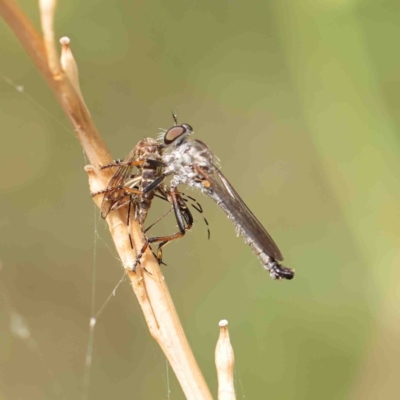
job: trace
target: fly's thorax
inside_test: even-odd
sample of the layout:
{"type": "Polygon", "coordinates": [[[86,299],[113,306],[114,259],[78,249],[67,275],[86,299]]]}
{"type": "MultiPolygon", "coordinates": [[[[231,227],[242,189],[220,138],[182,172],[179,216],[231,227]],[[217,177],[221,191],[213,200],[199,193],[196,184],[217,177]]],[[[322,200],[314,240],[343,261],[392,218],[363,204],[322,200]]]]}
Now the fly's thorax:
{"type": "Polygon", "coordinates": [[[167,148],[163,156],[163,160],[170,168],[175,170],[177,169],[195,165],[206,168],[212,168],[214,164],[214,157],[210,149],[202,142],[198,140],[186,140],[178,146],[172,146],[167,148]]]}
{"type": "Polygon", "coordinates": [[[208,191],[201,182],[205,178],[199,175],[197,167],[203,170],[208,174],[213,174],[216,169],[212,152],[203,142],[196,140],[185,140],[178,145],[180,146],[172,146],[163,154],[163,160],[167,166],[164,172],[166,175],[173,174],[173,177],[171,181],[171,186],[175,187],[182,183],[198,189],[203,192],[208,191]]]}
{"type": "Polygon", "coordinates": [[[209,170],[210,173],[213,173],[215,169],[214,155],[210,149],[206,144],[199,140],[192,140],[190,144],[188,152],[193,163],[204,169],[209,170]]]}

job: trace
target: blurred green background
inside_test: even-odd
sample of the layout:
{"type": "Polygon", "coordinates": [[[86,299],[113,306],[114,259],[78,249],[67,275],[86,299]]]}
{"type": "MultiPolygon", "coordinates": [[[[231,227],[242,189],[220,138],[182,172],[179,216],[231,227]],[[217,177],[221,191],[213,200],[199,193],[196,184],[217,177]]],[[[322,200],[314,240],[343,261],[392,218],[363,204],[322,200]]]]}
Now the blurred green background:
{"type": "MultiPolygon", "coordinates": [[[[192,124],[197,138],[204,140],[221,160],[224,173],[272,235],[285,256],[285,262],[298,273],[292,282],[273,282],[217,206],[199,193],[191,192],[202,204],[211,227],[211,241],[199,214],[195,228],[182,240],[165,248],[163,270],[193,350],[216,398],[214,351],[220,318],[228,318],[236,359],[236,386],[239,399],[395,399],[400,394],[400,288],[399,159],[400,53],[396,42],[400,35],[400,3],[396,1],[244,1],[177,0],[169,1],[72,1],[59,3],[56,20],[57,37],[68,35],[79,66],[81,87],[90,111],[114,158],[123,158],[139,140],[173,124],[170,110],[177,110],[180,121],[192,124]]],[[[90,198],[84,166],[87,162],[71,128],[46,85],[5,23],[0,23],[0,191],[0,264],[0,399],[184,399],[183,395],[161,351],[150,337],[128,283],[124,281],[99,315],[93,338],[92,366],[85,369],[92,299],[97,313],[124,273],[106,228],[90,198]]],[[[36,1],[19,2],[39,27],[36,1]]],[[[175,230],[173,219],[166,219],[153,230],[153,234],[175,230]]],[[[160,203],[148,218],[152,222],[166,206],[160,203]]]]}

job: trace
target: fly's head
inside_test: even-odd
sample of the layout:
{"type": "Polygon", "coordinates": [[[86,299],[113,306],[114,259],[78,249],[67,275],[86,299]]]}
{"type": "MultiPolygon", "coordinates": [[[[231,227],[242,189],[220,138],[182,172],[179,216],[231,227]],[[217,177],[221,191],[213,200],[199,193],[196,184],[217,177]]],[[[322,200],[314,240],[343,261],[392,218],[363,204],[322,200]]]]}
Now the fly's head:
{"type": "Polygon", "coordinates": [[[187,138],[187,137],[193,133],[193,129],[190,125],[186,124],[179,124],[171,128],[166,131],[163,138],[164,144],[165,147],[169,147],[172,146],[177,147],[183,143],[187,138]]]}

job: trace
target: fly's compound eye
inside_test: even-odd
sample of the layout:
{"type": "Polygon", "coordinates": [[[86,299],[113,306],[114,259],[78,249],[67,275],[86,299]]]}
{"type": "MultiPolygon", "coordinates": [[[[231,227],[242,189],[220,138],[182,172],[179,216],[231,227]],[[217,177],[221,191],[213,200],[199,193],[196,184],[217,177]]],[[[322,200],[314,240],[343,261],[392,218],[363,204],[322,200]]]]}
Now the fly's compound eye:
{"type": "Polygon", "coordinates": [[[193,131],[192,127],[190,125],[186,124],[180,124],[182,125],[177,125],[171,128],[165,133],[164,138],[164,142],[167,146],[168,145],[172,143],[176,140],[185,136],[190,135],[193,131]]]}

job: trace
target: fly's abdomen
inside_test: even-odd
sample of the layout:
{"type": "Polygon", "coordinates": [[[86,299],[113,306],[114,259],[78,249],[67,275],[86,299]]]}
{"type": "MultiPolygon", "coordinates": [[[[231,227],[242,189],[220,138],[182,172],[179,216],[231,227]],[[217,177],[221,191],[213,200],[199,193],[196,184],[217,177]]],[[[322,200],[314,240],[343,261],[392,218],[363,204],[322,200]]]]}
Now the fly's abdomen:
{"type": "Polygon", "coordinates": [[[295,273],[293,269],[286,267],[282,266],[278,261],[271,257],[264,251],[253,242],[248,243],[250,246],[254,253],[259,259],[264,268],[269,272],[271,278],[278,280],[285,279],[289,280],[293,279],[295,273]]]}
{"type": "Polygon", "coordinates": [[[222,209],[226,214],[229,220],[231,220],[235,228],[237,235],[242,237],[245,243],[249,246],[260,261],[263,266],[269,273],[272,278],[277,280],[284,279],[291,280],[294,276],[294,270],[283,266],[279,262],[275,257],[281,257],[280,253],[272,239],[266,231],[260,225],[251,212],[244,208],[243,203],[238,201],[238,198],[233,198],[230,192],[225,190],[215,181],[211,179],[211,185],[205,191],[222,209]]]}

